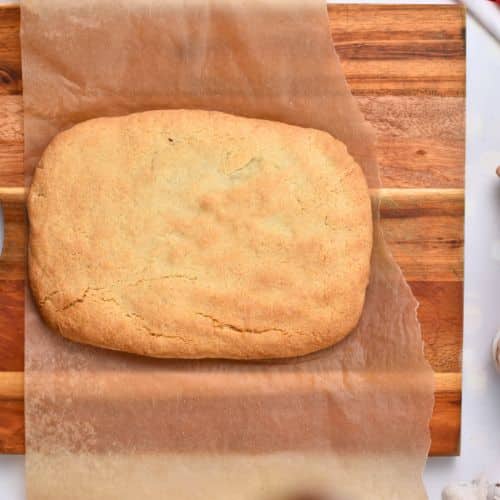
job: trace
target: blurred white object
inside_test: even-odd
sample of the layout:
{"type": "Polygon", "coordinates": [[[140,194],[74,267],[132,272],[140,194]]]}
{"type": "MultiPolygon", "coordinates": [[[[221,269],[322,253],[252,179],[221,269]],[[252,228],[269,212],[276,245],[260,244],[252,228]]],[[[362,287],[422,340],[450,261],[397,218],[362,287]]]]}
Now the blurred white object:
{"type": "Polygon", "coordinates": [[[492,345],[492,351],[493,359],[497,370],[500,374],[500,329],[497,333],[492,345]]]}
{"type": "Polygon", "coordinates": [[[498,41],[500,42],[500,8],[495,2],[488,0],[460,0],[466,7],[469,13],[498,41]]]}
{"type": "Polygon", "coordinates": [[[443,491],[442,496],[442,500],[500,500],[500,484],[489,484],[484,477],[478,479],[470,482],[463,482],[447,486],[443,491]]]}

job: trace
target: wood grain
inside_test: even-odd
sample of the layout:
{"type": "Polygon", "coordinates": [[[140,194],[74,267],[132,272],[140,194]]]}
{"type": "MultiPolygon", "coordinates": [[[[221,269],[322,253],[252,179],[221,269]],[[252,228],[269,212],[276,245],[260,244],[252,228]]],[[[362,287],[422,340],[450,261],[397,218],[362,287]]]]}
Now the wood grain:
{"type": "Polygon", "coordinates": [[[20,39],[19,38],[20,14],[19,7],[14,5],[0,6],[0,94],[13,94],[20,93],[22,89],[21,74],[20,39]]]}
{"type": "MultiPolygon", "coordinates": [[[[448,5],[434,6],[432,17],[427,6],[334,5],[328,7],[332,36],[344,65],[346,76],[355,95],[423,95],[464,96],[464,39],[464,11],[448,5]]],[[[22,91],[19,33],[19,8],[15,6],[5,6],[0,10],[1,63],[0,94],[14,94],[22,91]]]]}
{"type": "MultiPolygon", "coordinates": [[[[404,273],[407,281],[463,281],[463,190],[441,190],[437,193],[425,190],[403,190],[385,190],[382,194],[382,226],[386,240],[394,256],[404,273]],[[457,201],[453,196],[461,198],[457,201]],[[402,203],[402,197],[407,199],[402,203]]],[[[5,243],[0,264],[0,280],[24,279],[24,253],[26,234],[26,226],[24,204],[24,197],[19,190],[15,191],[11,188],[5,190],[0,188],[0,201],[3,194],[8,201],[3,203],[4,216],[6,223],[5,243]],[[19,196],[17,201],[13,195],[19,196]]]]}
{"type": "Polygon", "coordinates": [[[17,454],[24,453],[24,400],[0,400],[0,453],[17,454]]]}
{"type": "Polygon", "coordinates": [[[26,232],[25,209],[23,204],[2,201],[2,206],[5,229],[4,232],[4,243],[0,263],[0,280],[23,280],[25,276],[25,240],[26,232]]]}
{"type": "MultiPolygon", "coordinates": [[[[421,305],[419,312],[423,335],[426,342],[428,358],[436,372],[460,371],[460,335],[461,329],[462,280],[463,266],[462,262],[463,194],[463,189],[434,190],[430,189],[384,189],[371,194],[380,200],[382,224],[388,244],[402,269],[421,305]]],[[[24,277],[25,217],[23,208],[25,195],[24,188],[0,188],[0,200],[3,204],[7,225],[3,255],[0,261],[0,290],[5,291],[5,313],[0,316],[0,324],[11,325],[4,336],[0,335],[0,369],[9,370],[17,369],[23,362],[22,338],[24,305],[22,291],[24,277]]]]}
{"type": "MultiPolygon", "coordinates": [[[[384,96],[380,97],[360,96],[358,100],[365,115],[377,132],[377,155],[381,172],[381,182],[386,187],[417,187],[450,188],[462,186],[463,181],[464,137],[464,97],[384,96]]],[[[23,118],[22,95],[0,95],[0,160],[2,167],[0,174],[0,186],[19,186],[23,184],[22,156],[23,152],[23,118]]]]}
{"type": "Polygon", "coordinates": [[[463,97],[465,90],[465,32],[464,11],[448,5],[433,6],[432,16],[428,6],[406,5],[329,5],[329,14],[333,40],[351,88],[355,95],[415,95],[454,96],[463,97]]]}
{"type": "MultiPolygon", "coordinates": [[[[140,374],[115,373],[105,388],[99,383],[86,383],[76,403],[80,415],[87,413],[90,420],[98,413],[105,424],[94,437],[99,442],[99,433],[107,433],[106,426],[114,426],[120,420],[118,427],[126,430],[126,434],[115,433],[115,444],[126,449],[131,440],[140,443],[138,451],[148,451],[156,447],[154,434],[127,421],[131,416],[128,401],[134,399],[134,411],[150,411],[151,400],[155,400],[155,406],[167,411],[171,404],[178,405],[179,390],[188,398],[196,399],[196,408],[202,402],[203,412],[189,415],[164,432],[169,432],[169,450],[188,451],[200,451],[197,447],[198,442],[203,443],[206,428],[220,436],[226,424],[223,418],[211,419],[209,413],[220,410],[220,404],[227,410],[229,419],[237,418],[239,405],[232,407],[232,402],[238,400],[242,390],[256,405],[271,398],[278,414],[284,407],[283,418],[288,420],[285,426],[281,418],[261,416],[263,425],[272,433],[274,445],[281,449],[309,449],[311,441],[306,432],[300,432],[304,418],[292,419],[289,408],[299,402],[298,406],[305,414],[316,404],[324,405],[329,390],[317,380],[313,385],[303,373],[299,378],[294,372],[280,374],[280,389],[277,393],[273,384],[267,384],[269,373],[264,370],[260,374],[247,378],[235,372],[232,379],[225,374],[201,381],[202,374],[193,372],[191,378],[183,374],[178,380],[175,373],[164,372],[165,383],[157,384],[152,388],[142,380],[140,374]],[[123,401],[123,412],[110,418],[110,407],[114,408],[123,401]],[[295,436],[292,444],[289,439],[290,433],[295,436]]],[[[431,426],[438,437],[432,443],[439,454],[446,454],[449,447],[446,436],[440,431],[444,428],[458,439],[459,429],[460,401],[457,397],[460,392],[461,374],[440,373],[435,375],[436,403],[442,411],[432,421],[431,426]]],[[[4,423],[11,426],[13,433],[7,434],[9,447],[19,446],[19,422],[15,416],[23,400],[23,372],[0,373],[0,393],[8,394],[10,399],[0,399],[0,411],[7,407],[4,423]]],[[[382,387],[391,387],[391,395],[407,394],[408,388],[406,379],[389,374],[375,374],[382,387]]],[[[71,397],[74,387],[62,383],[67,377],[66,373],[48,373],[39,375],[47,378],[43,383],[60,386],[57,398],[71,397]]],[[[347,440],[337,425],[334,433],[326,427],[330,442],[334,442],[337,448],[351,450],[357,446],[351,439],[347,440]]],[[[230,451],[248,451],[248,443],[236,439],[231,441],[236,448],[230,451]]],[[[269,445],[265,442],[251,441],[250,448],[269,452],[269,445]]],[[[380,449],[389,443],[378,440],[375,435],[375,441],[370,443],[380,449]]],[[[418,387],[418,381],[412,373],[414,387],[418,387]]],[[[400,446],[405,447],[403,430],[400,446]]],[[[399,443],[390,443],[392,451],[399,443]]],[[[104,451],[97,445],[95,452],[104,451]]],[[[340,415],[339,422],[341,428],[343,420],[340,415]]],[[[338,373],[339,379],[344,377],[343,373],[338,373]]],[[[94,374],[87,374],[90,381],[94,374]]],[[[58,404],[51,400],[48,404],[58,404]]],[[[331,373],[329,380],[336,375],[331,373]]],[[[361,444],[366,447],[366,440],[361,444]]]]}
{"type": "MultiPolygon", "coordinates": [[[[279,387],[273,384],[266,384],[272,377],[264,364],[262,370],[247,377],[242,377],[240,372],[213,373],[208,380],[202,372],[180,373],[173,371],[158,372],[157,375],[160,382],[148,387],[148,374],[140,371],[132,374],[125,371],[113,371],[113,376],[107,382],[105,387],[99,381],[103,374],[87,373],[85,382],[80,389],[80,396],[85,400],[91,400],[104,395],[106,399],[121,400],[158,398],[158,400],[176,398],[182,385],[183,394],[195,397],[214,396],[224,394],[237,396],[244,390],[247,394],[258,395],[262,393],[272,395],[283,392],[291,393],[295,391],[306,392],[311,390],[311,381],[316,375],[303,372],[299,374],[293,371],[279,373],[279,387]]],[[[24,371],[0,372],[0,400],[24,400],[24,371]]],[[[436,392],[451,392],[459,390],[461,386],[461,373],[434,373],[434,381],[436,392]]],[[[73,383],[66,384],[68,376],[67,372],[40,371],[40,375],[46,380],[61,387],[64,392],[61,397],[71,396],[75,386],[73,383]]],[[[408,382],[398,374],[389,372],[372,374],[374,380],[378,382],[391,379],[391,389],[403,393],[407,390],[408,382]]],[[[341,372],[329,374],[332,380],[345,378],[345,375],[341,372]]],[[[427,376],[415,374],[414,386],[419,386],[418,376],[427,376]]],[[[322,380],[316,380],[316,388],[321,389],[322,380]]]]}
{"type": "Polygon", "coordinates": [[[461,332],[463,327],[462,311],[463,297],[463,281],[449,282],[430,281],[424,282],[415,281],[410,283],[413,292],[419,303],[418,316],[425,341],[425,353],[427,358],[436,372],[453,373],[461,373],[461,342],[457,342],[457,332],[461,332]]]}
{"type": "MultiPolygon", "coordinates": [[[[23,186],[24,182],[23,155],[23,114],[22,97],[19,95],[0,95],[0,163],[1,167],[0,174],[0,186],[5,187],[23,186]]],[[[0,48],[3,41],[0,37],[0,48]]],[[[3,64],[0,59],[0,66],[3,64]]]]}
{"type": "Polygon", "coordinates": [[[432,439],[430,455],[437,456],[459,455],[460,451],[461,391],[454,389],[435,392],[435,412],[430,424],[430,428],[432,439]],[[450,443],[455,443],[451,447],[450,443]]]}
{"type": "MultiPolygon", "coordinates": [[[[23,370],[24,362],[24,280],[0,280],[0,373],[3,371],[12,371],[23,370]]],[[[0,400],[2,395],[0,392],[0,400]]]]}
{"type": "MultiPolygon", "coordinates": [[[[436,403],[431,425],[432,455],[453,455],[459,452],[461,389],[460,375],[461,367],[463,267],[463,229],[465,51],[464,10],[456,6],[438,5],[330,5],[328,10],[333,38],[348,81],[365,115],[377,132],[377,152],[384,189],[371,194],[380,198],[382,223],[389,246],[420,303],[418,314],[421,322],[426,355],[436,373],[436,403]]],[[[19,37],[19,9],[15,6],[0,7],[0,196],[6,221],[5,247],[0,262],[0,452],[23,453],[24,447],[22,370],[23,366],[24,266],[25,228],[22,152],[23,148],[22,82],[19,37]]]]}

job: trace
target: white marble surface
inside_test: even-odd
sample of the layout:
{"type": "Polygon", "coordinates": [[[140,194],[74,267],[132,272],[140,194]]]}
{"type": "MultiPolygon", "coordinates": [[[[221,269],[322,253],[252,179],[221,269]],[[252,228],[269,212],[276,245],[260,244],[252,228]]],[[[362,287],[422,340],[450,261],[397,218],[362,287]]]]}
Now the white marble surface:
{"type": "Polygon", "coordinates": [[[462,447],[459,458],[429,458],[425,476],[426,483],[431,500],[438,500],[443,483],[472,478],[484,473],[490,481],[500,482],[500,377],[494,370],[490,348],[493,337],[500,325],[500,180],[495,175],[495,168],[500,165],[500,44],[482,30],[475,21],[467,19],[467,82],[466,183],[465,266],[465,292],[463,373],[462,447]]]}
{"type": "MultiPolygon", "coordinates": [[[[462,450],[460,458],[430,458],[424,476],[430,500],[439,500],[443,488],[448,482],[468,480],[483,474],[491,481],[500,481],[500,376],[496,374],[491,361],[490,345],[495,332],[500,326],[500,180],[495,175],[495,169],[500,163],[500,44],[495,42],[474,20],[467,18],[467,135],[466,182],[465,306],[464,329],[462,450]]],[[[24,458],[17,456],[0,456],[0,500],[24,500],[24,458]]],[[[404,3],[438,3],[425,0],[404,3]]],[[[403,3],[386,0],[383,3],[403,3]]]]}

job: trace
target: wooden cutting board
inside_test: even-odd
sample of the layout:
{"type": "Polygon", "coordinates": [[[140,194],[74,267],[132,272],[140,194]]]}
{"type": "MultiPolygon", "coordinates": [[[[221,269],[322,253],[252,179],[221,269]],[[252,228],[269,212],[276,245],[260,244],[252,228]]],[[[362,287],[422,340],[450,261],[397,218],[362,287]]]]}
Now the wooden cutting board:
{"type": "MultiPolygon", "coordinates": [[[[433,455],[455,455],[459,453],[461,401],[461,366],[463,287],[464,139],[465,86],[465,19],[462,7],[447,5],[332,5],[328,8],[332,35],[348,81],[365,115],[377,131],[379,161],[384,189],[377,192],[382,201],[382,224],[388,244],[421,305],[418,312],[425,344],[425,353],[435,372],[436,400],[431,426],[433,455]]],[[[23,345],[25,220],[22,158],[23,136],[22,84],[19,37],[19,7],[0,5],[0,199],[3,207],[6,229],[3,253],[0,259],[0,451],[6,453],[23,453],[24,449],[23,392],[23,345]]]]}

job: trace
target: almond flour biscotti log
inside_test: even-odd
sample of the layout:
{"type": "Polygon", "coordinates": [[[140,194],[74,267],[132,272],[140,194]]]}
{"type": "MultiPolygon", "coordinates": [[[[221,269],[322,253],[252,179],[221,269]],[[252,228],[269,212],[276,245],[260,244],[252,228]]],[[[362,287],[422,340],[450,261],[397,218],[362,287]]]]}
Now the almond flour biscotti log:
{"type": "Polygon", "coordinates": [[[277,358],[301,355],[330,346],[345,337],[357,324],[363,307],[372,245],[372,224],[369,194],[363,173],[340,142],[324,132],[279,123],[199,110],[169,110],[90,120],[57,135],[44,152],[35,174],[29,197],[29,274],[33,295],[44,319],[53,329],[69,339],[102,347],[165,358],[223,358],[246,359],[277,358]]]}

